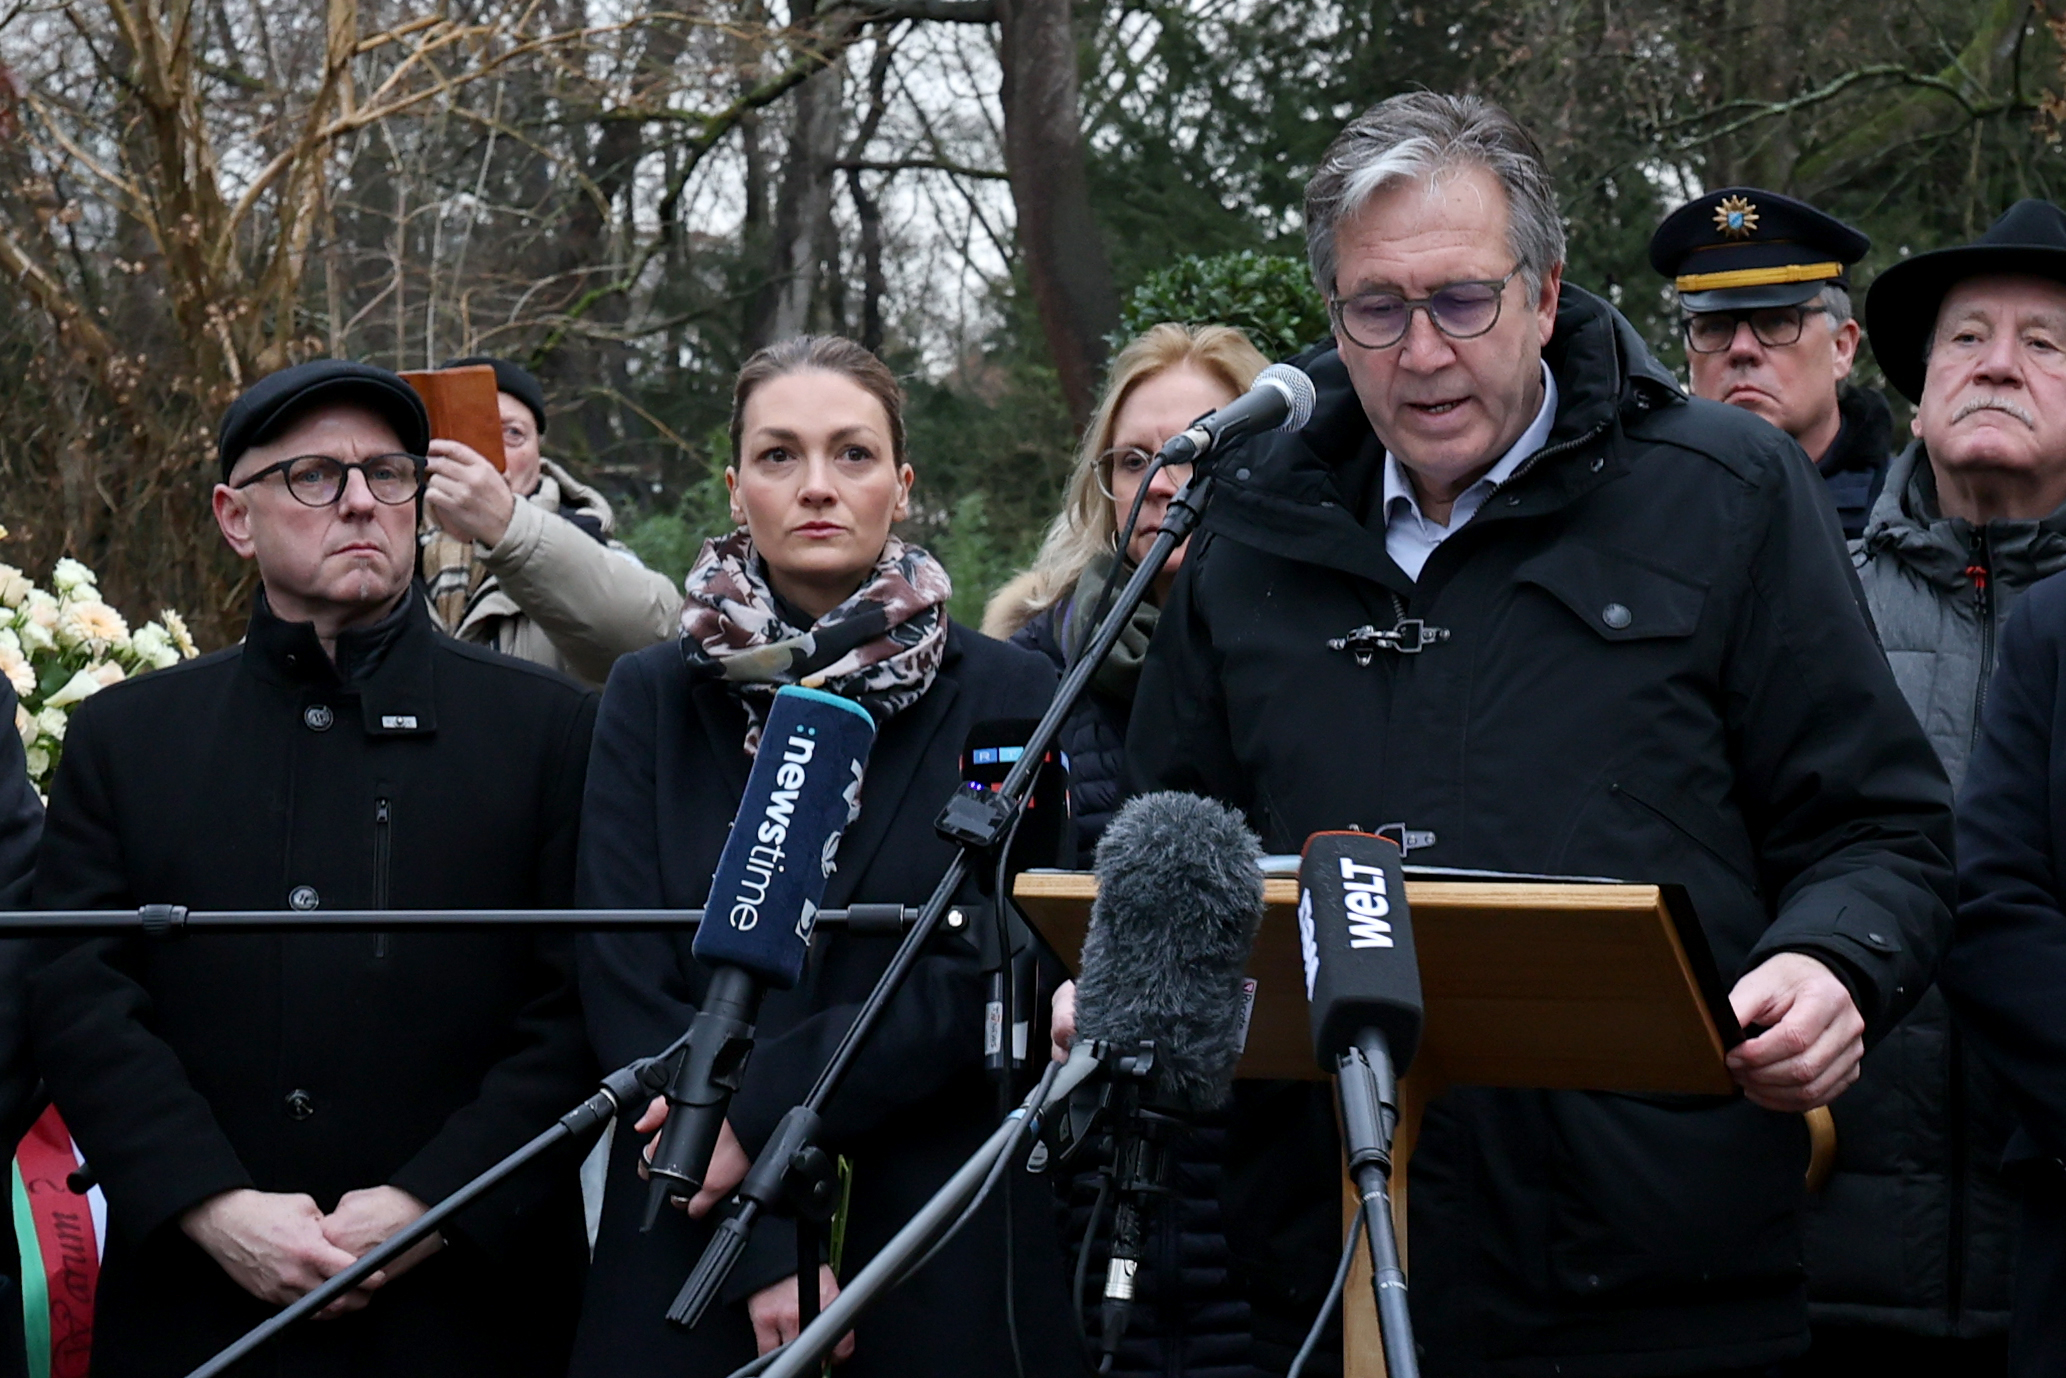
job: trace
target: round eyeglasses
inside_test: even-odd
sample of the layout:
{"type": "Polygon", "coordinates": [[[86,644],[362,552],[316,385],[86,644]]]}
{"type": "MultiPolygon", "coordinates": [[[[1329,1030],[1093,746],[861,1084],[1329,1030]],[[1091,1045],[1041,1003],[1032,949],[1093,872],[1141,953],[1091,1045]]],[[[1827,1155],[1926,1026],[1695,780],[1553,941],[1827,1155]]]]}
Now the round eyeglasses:
{"type": "MultiPolygon", "coordinates": [[[[1154,455],[1138,447],[1126,446],[1106,450],[1097,457],[1094,468],[1100,492],[1108,499],[1118,500],[1118,487],[1123,484],[1131,492],[1154,464],[1154,455]]],[[[1193,465],[1186,463],[1164,463],[1163,470],[1171,474],[1180,487],[1190,478],[1193,465]]]]}
{"type": "Polygon", "coordinates": [[[386,505],[400,505],[416,500],[425,485],[424,460],[406,453],[380,454],[354,464],[327,455],[307,455],[284,460],[269,466],[232,485],[233,489],[245,489],[277,473],[282,475],[287,492],[303,505],[318,508],[334,505],[341,500],[353,471],[361,474],[373,498],[386,505]]]}
{"type": "Polygon", "coordinates": [[[1768,348],[1787,347],[1800,341],[1806,315],[1829,311],[1825,304],[1699,313],[1684,317],[1683,326],[1689,348],[1698,353],[1713,354],[1727,351],[1733,344],[1739,325],[1747,322],[1755,339],[1768,348]]]}
{"type": "Polygon", "coordinates": [[[1329,311],[1344,336],[1361,347],[1376,350],[1390,348],[1405,339],[1414,311],[1424,311],[1435,328],[1443,335],[1458,340],[1476,338],[1489,332],[1500,318],[1505,288],[1520,271],[1519,264],[1501,279],[1461,281],[1443,286],[1425,298],[1414,299],[1390,292],[1371,292],[1329,302],[1329,311]]]}

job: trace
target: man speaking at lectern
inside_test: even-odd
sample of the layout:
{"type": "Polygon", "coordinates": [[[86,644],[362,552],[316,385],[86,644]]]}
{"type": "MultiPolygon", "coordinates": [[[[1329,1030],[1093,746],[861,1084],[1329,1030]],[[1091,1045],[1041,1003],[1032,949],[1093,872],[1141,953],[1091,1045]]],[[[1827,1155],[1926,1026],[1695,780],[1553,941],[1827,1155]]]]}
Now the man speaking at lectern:
{"type": "MultiPolygon", "coordinates": [[[[1760,1371],[1808,1347],[1799,1226],[1808,1143],[1800,1112],[1829,1102],[1855,1078],[1862,1048],[1920,996],[1949,927],[1951,821],[1946,777],[1894,684],[1855,598],[1840,535],[1815,471],[1791,439],[1747,412],[1687,398],[1610,305],[1563,282],[1564,233],[1536,142],[1504,112],[1478,99],[1416,92],[1378,104],[1340,134],[1307,187],[1308,253],[1334,323],[1335,345],[1306,358],[1320,406],[1302,433],[1258,439],[1220,461],[1221,488],[1164,612],[1145,670],[1128,754],[1134,786],[1204,791],[1244,807],[1272,850],[1295,852],[1313,831],[1354,827],[1399,837],[1412,863],[1684,884],[1743,1024],[1767,1029],[1730,1054],[1744,1096],[1729,1099],[1454,1089],[1430,1107],[1412,1165],[1411,1288],[1427,1373],[1612,1377],[1760,1371]]],[[[1230,1162],[1229,1180],[1261,1183],[1340,1168],[1288,1140],[1276,1171],[1230,1162]]],[[[1331,1258],[1285,1258],[1283,1269],[1325,1272],[1331,1258]]]]}

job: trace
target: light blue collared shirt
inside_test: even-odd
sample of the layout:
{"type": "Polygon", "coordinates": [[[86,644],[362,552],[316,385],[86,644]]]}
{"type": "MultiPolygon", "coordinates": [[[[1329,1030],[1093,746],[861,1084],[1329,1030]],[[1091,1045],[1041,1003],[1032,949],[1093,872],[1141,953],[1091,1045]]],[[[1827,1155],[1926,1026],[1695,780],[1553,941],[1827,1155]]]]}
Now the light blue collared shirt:
{"type": "Polygon", "coordinates": [[[1403,464],[1387,449],[1384,464],[1384,504],[1387,554],[1416,582],[1429,556],[1440,543],[1468,522],[1497,487],[1504,483],[1529,458],[1545,446],[1553,425],[1558,397],[1555,381],[1546,363],[1541,364],[1545,395],[1536,417],[1506,454],[1482,477],[1455,499],[1447,526],[1423,516],[1403,464]]]}

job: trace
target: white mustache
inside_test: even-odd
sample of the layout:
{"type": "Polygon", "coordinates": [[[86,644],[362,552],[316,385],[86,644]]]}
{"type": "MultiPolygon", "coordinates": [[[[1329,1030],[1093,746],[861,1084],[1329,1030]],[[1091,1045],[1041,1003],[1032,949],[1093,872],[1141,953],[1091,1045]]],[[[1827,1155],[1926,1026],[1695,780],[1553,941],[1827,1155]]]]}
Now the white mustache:
{"type": "Polygon", "coordinates": [[[1953,425],[1980,411],[1992,410],[2004,413],[2035,429],[2034,419],[2027,411],[2006,399],[1990,397],[1978,397],[1969,400],[1959,406],[1952,419],[1953,425]]]}

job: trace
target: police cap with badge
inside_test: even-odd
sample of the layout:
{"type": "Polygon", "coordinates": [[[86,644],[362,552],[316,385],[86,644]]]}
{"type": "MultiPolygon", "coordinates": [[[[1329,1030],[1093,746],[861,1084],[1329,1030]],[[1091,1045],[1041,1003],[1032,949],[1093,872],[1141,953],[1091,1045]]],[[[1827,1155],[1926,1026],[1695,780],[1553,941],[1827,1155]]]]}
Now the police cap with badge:
{"type": "Polygon", "coordinates": [[[1729,312],[1801,305],[1832,285],[1849,290],[1849,269],[1871,248],[1867,235],[1803,202],[1755,187],[1733,187],[1711,192],[1680,207],[1660,224],[1649,245],[1652,268],[1673,281],[1683,308],[1690,313],[1729,312]]]}

